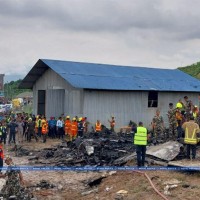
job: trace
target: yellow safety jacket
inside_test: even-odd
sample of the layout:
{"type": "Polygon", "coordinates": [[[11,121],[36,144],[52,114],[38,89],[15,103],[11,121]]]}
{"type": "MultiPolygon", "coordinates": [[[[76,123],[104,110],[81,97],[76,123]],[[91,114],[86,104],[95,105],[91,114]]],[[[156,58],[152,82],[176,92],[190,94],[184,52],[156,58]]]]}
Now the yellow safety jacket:
{"type": "Polygon", "coordinates": [[[137,127],[137,132],[135,133],[134,140],[134,144],[137,145],[147,145],[147,129],[144,127],[137,127]]]}
{"type": "Polygon", "coordinates": [[[195,144],[193,145],[197,144],[198,140],[197,142],[197,138],[196,133],[197,129],[194,129],[192,134],[188,132],[188,128],[186,126],[185,132],[185,136],[184,140],[185,144],[195,144]]]}

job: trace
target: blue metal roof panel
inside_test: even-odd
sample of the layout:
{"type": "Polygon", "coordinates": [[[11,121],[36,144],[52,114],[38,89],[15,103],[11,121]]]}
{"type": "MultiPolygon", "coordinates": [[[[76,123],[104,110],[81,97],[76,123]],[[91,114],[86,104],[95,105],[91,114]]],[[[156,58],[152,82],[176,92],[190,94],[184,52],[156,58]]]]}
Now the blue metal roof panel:
{"type": "MultiPolygon", "coordinates": [[[[119,90],[147,90],[170,91],[177,91],[200,92],[200,81],[183,72],[179,70],[167,69],[163,69],[142,67],[120,66],[104,64],[83,63],[79,62],[63,61],[42,59],[40,60],[53,70],[67,81],[73,86],[78,88],[93,89],[119,90]]],[[[37,62],[35,66],[37,68],[37,62]]]]}

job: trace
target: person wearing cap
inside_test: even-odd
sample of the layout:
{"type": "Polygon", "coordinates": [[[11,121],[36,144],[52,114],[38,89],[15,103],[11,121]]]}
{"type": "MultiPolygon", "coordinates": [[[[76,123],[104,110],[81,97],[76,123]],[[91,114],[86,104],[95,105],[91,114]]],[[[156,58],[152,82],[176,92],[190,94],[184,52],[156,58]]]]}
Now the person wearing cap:
{"type": "Polygon", "coordinates": [[[44,118],[43,116],[42,123],[42,133],[43,143],[47,142],[46,141],[47,136],[48,132],[48,123],[45,116],[44,118]]]}
{"type": "Polygon", "coordinates": [[[5,162],[8,166],[7,170],[5,174],[0,174],[0,178],[6,178],[6,183],[3,187],[1,191],[2,191],[2,194],[5,199],[11,199],[11,197],[14,199],[20,200],[21,199],[25,199],[29,200],[32,198],[32,194],[31,194],[23,187],[24,183],[23,176],[20,170],[18,169],[16,169],[16,165],[14,165],[14,164],[11,157],[7,156],[9,157],[6,157],[5,162]]]}
{"type": "Polygon", "coordinates": [[[78,136],[83,137],[83,126],[82,117],[80,117],[78,121],[78,126],[77,124],[78,128],[78,136]]]}
{"type": "Polygon", "coordinates": [[[69,136],[70,135],[71,123],[70,116],[66,116],[65,125],[65,135],[69,136]]]}
{"type": "Polygon", "coordinates": [[[189,100],[188,96],[184,96],[184,103],[185,113],[185,117],[186,121],[189,121],[190,120],[190,116],[192,112],[192,110],[193,104],[191,100],[189,100]]]}
{"type": "Polygon", "coordinates": [[[169,109],[167,115],[168,115],[169,125],[169,135],[171,139],[172,137],[175,141],[175,137],[176,139],[178,135],[177,134],[177,126],[176,113],[176,109],[173,108],[173,103],[169,103],[169,109]]]}
{"type": "Polygon", "coordinates": [[[136,146],[137,160],[137,166],[139,167],[144,166],[145,161],[146,149],[147,144],[149,137],[148,130],[143,126],[143,122],[139,122],[138,127],[137,126],[136,131],[134,135],[134,145],[136,146]]]}
{"type": "Polygon", "coordinates": [[[160,139],[164,137],[164,122],[163,118],[160,114],[160,110],[158,109],[156,110],[156,114],[153,118],[152,123],[152,127],[154,134],[155,139],[154,143],[156,144],[158,139],[160,139]]]}
{"type": "Polygon", "coordinates": [[[77,137],[78,128],[78,124],[75,117],[74,117],[71,124],[70,140],[71,141],[77,137]]]}
{"type": "Polygon", "coordinates": [[[35,139],[37,143],[38,140],[38,137],[35,132],[35,122],[31,119],[33,118],[29,118],[28,120],[26,132],[27,132],[27,141],[30,142],[31,142],[31,137],[32,135],[35,139]]]}

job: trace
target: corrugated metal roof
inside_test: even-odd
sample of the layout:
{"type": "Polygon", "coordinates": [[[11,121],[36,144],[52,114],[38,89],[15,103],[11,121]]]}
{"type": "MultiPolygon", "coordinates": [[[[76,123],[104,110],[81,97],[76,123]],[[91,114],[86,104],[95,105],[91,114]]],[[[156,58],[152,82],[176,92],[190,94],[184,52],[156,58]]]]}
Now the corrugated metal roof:
{"type": "Polygon", "coordinates": [[[56,60],[40,59],[34,66],[27,75],[22,82],[20,86],[22,88],[32,88],[34,84],[41,75],[49,68],[50,68],[62,77],[67,81],[73,86],[77,88],[107,90],[145,90],[168,91],[200,92],[200,81],[181,71],[177,69],[163,69],[142,67],[120,66],[104,64],[83,63],[79,62],[63,61],[56,60]]]}

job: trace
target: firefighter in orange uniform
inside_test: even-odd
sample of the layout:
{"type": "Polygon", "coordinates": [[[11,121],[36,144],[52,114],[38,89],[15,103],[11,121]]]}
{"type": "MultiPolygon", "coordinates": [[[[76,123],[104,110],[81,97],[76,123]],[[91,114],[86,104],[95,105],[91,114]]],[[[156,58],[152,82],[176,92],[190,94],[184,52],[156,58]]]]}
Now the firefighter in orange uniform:
{"type": "Polygon", "coordinates": [[[70,137],[70,141],[71,141],[77,137],[78,128],[78,124],[76,120],[76,118],[73,118],[71,125],[70,137]]]}
{"type": "Polygon", "coordinates": [[[65,122],[65,135],[70,135],[71,123],[70,116],[67,116],[65,122]]]}
{"type": "Polygon", "coordinates": [[[97,120],[96,124],[95,125],[95,132],[97,133],[101,132],[102,128],[102,126],[100,122],[100,120],[97,120]]]}
{"type": "Polygon", "coordinates": [[[48,131],[48,123],[45,117],[42,119],[42,131],[43,143],[47,142],[46,141],[46,139],[48,131]]]}

